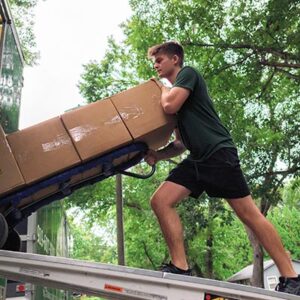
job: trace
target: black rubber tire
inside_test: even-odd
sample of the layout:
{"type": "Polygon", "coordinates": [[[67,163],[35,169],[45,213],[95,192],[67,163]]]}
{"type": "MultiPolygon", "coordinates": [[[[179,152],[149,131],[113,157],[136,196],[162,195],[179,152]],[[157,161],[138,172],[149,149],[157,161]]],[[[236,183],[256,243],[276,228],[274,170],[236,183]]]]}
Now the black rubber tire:
{"type": "Polygon", "coordinates": [[[2,248],[6,242],[8,235],[8,226],[5,218],[0,212],[0,249],[2,249],[2,248]]]}
{"type": "Polygon", "coordinates": [[[21,249],[21,239],[19,233],[14,229],[9,229],[8,236],[6,242],[3,247],[3,250],[15,251],[19,252],[21,249]]]}

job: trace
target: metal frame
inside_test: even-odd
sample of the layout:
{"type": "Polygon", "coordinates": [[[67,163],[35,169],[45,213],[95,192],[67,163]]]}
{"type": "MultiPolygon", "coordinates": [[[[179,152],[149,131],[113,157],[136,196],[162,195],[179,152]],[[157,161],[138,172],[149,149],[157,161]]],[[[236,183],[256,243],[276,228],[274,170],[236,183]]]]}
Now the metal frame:
{"type": "Polygon", "coordinates": [[[5,43],[5,39],[6,33],[5,35],[6,29],[6,15],[5,11],[6,11],[5,7],[3,4],[3,0],[0,0],[0,12],[2,19],[2,28],[3,28],[1,33],[0,42],[0,76],[2,75],[2,71],[3,57],[3,48],[5,43]]]}
{"type": "Polygon", "coordinates": [[[54,201],[59,200],[69,195],[76,190],[84,186],[93,184],[119,173],[137,178],[147,178],[153,175],[155,171],[155,166],[153,166],[151,172],[145,175],[140,175],[125,171],[127,169],[139,163],[142,159],[149,147],[144,143],[140,142],[136,142],[117,149],[109,153],[96,158],[92,160],[69,169],[63,172],[29,186],[25,186],[23,189],[2,197],[0,197],[0,205],[6,206],[10,206],[3,214],[10,228],[15,227],[21,220],[29,216],[33,212],[37,211],[38,209],[51,203],[54,201]],[[57,184],[61,187],[56,193],[48,196],[38,201],[34,201],[26,206],[22,207],[18,207],[18,205],[22,200],[47,187],[52,185],[57,184]],[[97,166],[102,166],[103,171],[95,176],[73,184],[69,183],[72,177],[97,166]],[[130,153],[136,153],[131,159],[117,166],[112,165],[114,160],[130,153]]]}
{"type": "MultiPolygon", "coordinates": [[[[24,67],[24,57],[20,42],[18,33],[17,32],[12,16],[12,14],[9,6],[7,2],[7,0],[0,0],[1,7],[3,11],[4,16],[3,14],[4,20],[3,18],[4,23],[8,24],[11,26],[16,44],[20,57],[21,61],[24,67]]],[[[0,72],[1,70],[1,65],[0,67],[0,72]]],[[[2,55],[1,56],[2,58],[2,55]]]]}
{"type": "Polygon", "coordinates": [[[299,300],[298,296],[291,295],[237,284],[194,277],[178,275],[134,268],[76,260],[60,257],[54,257],[34,254],[13,252],[0,250],[0,275],[15,280],[20,280],[45,286],[85,293],[89,295],[101,296],[107,299],[123,299],[132,300],[136,299],[155,300],[204,300],[207,293],[216,295],[231,300],[299,300]]]}

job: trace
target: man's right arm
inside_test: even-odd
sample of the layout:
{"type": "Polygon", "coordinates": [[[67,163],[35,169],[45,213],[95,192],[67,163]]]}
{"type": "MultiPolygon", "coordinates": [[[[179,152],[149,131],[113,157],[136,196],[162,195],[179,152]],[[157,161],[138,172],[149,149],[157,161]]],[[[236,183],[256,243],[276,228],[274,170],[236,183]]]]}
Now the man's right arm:
{"type": "Polygon", "coordinates": [[[179,155],[185,152],[186,149],[183,143],[179,133],[178,129],[175,129],[175,140],[162,149],[155,151],[151,149],[148,150],[147,154],[144,159],[149,165],[153,165],[157,163],[157,162],[161,160],[165,160],[179,155]]]}

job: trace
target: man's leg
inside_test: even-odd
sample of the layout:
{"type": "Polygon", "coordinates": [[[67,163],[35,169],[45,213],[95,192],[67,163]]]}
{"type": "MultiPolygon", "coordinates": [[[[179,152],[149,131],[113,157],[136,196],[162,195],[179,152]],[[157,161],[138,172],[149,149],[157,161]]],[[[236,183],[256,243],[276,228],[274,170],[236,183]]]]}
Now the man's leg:
{"type": "Polygon", "coordinates": [[[254,202],[250,195],[243,198],[233,199],[227,199],[228,202],[242,222],[248,226],[254,233],[262,245],[266,250],[272,258],[276,264],[282,276],[287,277],[298,277],[292,265],[291,261],[282,244],[282,242],[276,230],[272,224],[267,220],[257,207],[254,202]]]}
{"type": "Polygon", "coordinates": [[[151,206],[158,219],[160,226],[168,247],[172,262],[175,266],[179,268],[184,270],[188,269],[188,264],[186,259],[186,255],[184,247],[183,230],[181,222],[179,217],[174,206],[190,194],[190,191],[184,187],[173,182],[165,181],[160,186],[153,195],[151,199],[151,206]]]}

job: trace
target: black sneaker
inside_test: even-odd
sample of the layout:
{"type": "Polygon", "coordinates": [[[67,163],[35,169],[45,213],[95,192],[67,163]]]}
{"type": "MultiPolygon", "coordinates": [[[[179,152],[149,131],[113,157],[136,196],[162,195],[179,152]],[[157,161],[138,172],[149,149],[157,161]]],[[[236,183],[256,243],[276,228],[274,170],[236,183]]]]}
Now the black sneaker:
{"type": "Polygon", "coordinates": [[[163,264],[161,268],[161,271],[167,273],[179,274],[180,275],[192,276],[192,270],[190,269],[184,270],[177,267],[170,262],[171,263],[165,264],[163,264]]]}
{"type": "Polygon", "coordinates": [[[289,294],[300,295],[300,275],[297,276],[299,277],[291,278],[283,277],[279,277],[279,282],[275,289],[276,291],[281,292],[287,293],[289,294]]]}

